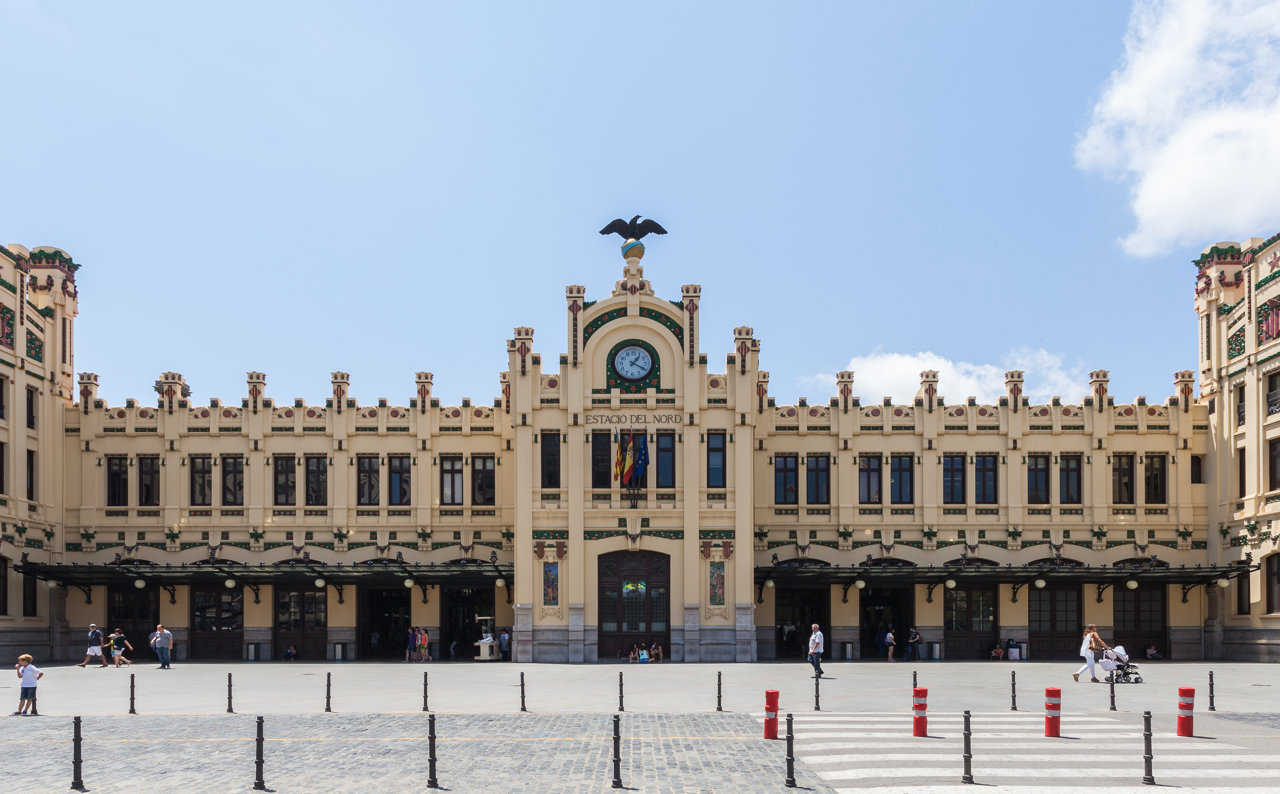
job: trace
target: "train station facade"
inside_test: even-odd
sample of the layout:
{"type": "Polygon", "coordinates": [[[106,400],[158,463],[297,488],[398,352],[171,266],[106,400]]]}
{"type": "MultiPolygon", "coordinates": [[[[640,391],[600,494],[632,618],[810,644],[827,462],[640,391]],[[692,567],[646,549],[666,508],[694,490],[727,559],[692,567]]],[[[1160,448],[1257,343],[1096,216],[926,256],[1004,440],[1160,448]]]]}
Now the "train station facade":
{"type": "Polygon", "coordinates": [[[712,365],[700,345],[700,285],[659,296],[643,272],[644,245],[628,241],[621,277],[608,295],[588,296],[581,285],[564,288],[564,333],[549,350],[535,344],[533,328],[515,328],[495,399],[442,406],[430,372],[416,373],[410,398],[362,406],[350,397],[348,375],[334,371],[323,405],[273,398],[263,373],[249,372],[242,395],[196,405],[180,372],[161,373],[154,396],[113,407],[98,396],[99,375],[74,369],[75,262],[58,248],[0,248],[0,646],[45,658],[78,659],[89,622],[142,638],[160,621],[175,633],[179,659],[273,659],[293,645],[303,659],[397,657],[409,625],[429,628],[435,658],[472,658],[482,630],[509,629],[517,662],[590,662],[624,658],[632,644],[662,645],[670,661],[752,661],[802,656],[810,622],[823,625],[834,658],[878,657],[883,630],[918,628],[928,654],[976,660],[1013,638],[1030,658],[1074,658],[1085,622],[1134,651],[1153,645],[1167,658],[1280,659],[1280,556],[1270,514],[1280,511],[1280,418],[1280,303],[1280,285],[1270,286],[1280,247],[1274,239],[1212,245],[1197,261],[1198,368],[1175,373],[1168,398],[1116,403],[1105,370],[1092,372],[1088,393],[1031,404],[1020,372],[1007,372],[1004,395],[992,404],[939,392],[938,372],[924,372],[911,402],[857,398],[854,372],[838,373],[834,394],[780,405],[771,395],[760,344],[749,325],[732,329],[731,353],[712,365]]]}

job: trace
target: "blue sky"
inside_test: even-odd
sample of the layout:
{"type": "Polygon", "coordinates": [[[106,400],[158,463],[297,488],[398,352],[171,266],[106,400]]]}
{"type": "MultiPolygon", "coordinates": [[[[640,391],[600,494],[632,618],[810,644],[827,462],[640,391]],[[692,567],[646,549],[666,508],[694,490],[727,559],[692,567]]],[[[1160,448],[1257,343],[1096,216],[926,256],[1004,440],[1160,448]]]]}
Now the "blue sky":
{"type": "Polygon", "coordinates": [[[548,362],[565,349],[563,285],[581,282],[598,299],[621,274],[618,240],[595,234],[610,219],[641,214],[659,220],[671,234],[647,241],[646,276],[669,298],[686,282],[703,284],[702,346],[720,371],[736,325],[754,326],[778,402],[834,395],[833,372],[853,366],[863,399],[910,398],[923,367],[942,369],[941,393],[953,400],[998,389],[1005,368],[1026,368],[1028,395],[1081,398],[1090,368],[1109,368],[1117,398],[1168,396],[1174,370],[1196,367],[1192,260],[1207,243],[1280,232],[1277,134],[1276,17],[1264,2],[1113,3],[655,3],[607,8],[603,4],[341,3],[99,4],[0,1],[7,121],[0,129],[0,242],[60,246],[82,263],[76,369],[100,373],[106,400],[153,399],[151,384],[162,370],[182,371],[199,401],[241,398],[246,370],[267,372],[270,397],[324,399],[331,370],[349,371],[356,399],[408,404],[416,370],[434,371],[437,397],[494,399],[512,327],[529,324],[548,362]]]}

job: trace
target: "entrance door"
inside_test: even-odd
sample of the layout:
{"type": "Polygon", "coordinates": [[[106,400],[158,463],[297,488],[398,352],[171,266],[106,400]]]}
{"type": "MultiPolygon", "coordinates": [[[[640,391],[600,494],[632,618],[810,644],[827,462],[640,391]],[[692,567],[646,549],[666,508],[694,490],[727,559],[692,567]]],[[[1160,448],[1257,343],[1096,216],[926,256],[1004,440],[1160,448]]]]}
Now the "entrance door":
{"type": "Polygon", "coordinates": [[[190,659],[241,659],[243,655],[243,588],[239,587],[230,590],[220,587],[193,587],[191,591],[190,659]]]}
{"type": "Polygon", "coordinates": [[[974,584],[945,590],[944,617],[944,652],[947,659],[965,660],[988,659],[999,641],[997,635],[997,589],[995,585],[974,584]]]}
{"type": "Polygon", "coordinates": [[[491,619],[482,621],[481,618],[490,618],[494,615],[495,593],[493,586],[476,586],[472,587],[448,586],[441,589],[441,628],[438,652],[432,652],[436,659],[474,660],[478,652],[474,643],[480,640],[484,629],[493,630],[491,619]]]}
{"type": "Polygon", "coordinates": [[[149,639],[159,621],[159,588],[152,586],[142,589],[114,586],[109,588],[107,616],[107,624],[101,627],[104,639],[117,628],[121,629],[135,650],[133,654],[126,653],[126,657],[131,659],[142,658],[156,658],[149,646],[149,639]]]}
{"type": "Polygon", "coordinates": [[[1161,586],[1141,586],[1133,591],[1122,587],[1114,589],[1114,635],[1109,645],[1123,645],[1132,660],[1140,660],[1145,657],[1145,650],[1150,645],[1155,645],[1159,653],[1167,659],[1172,657],[1167,630],[1165,588],[1161,586]]]}
{"type": "Polygon", "coordinates": [[[369,590],[361,588],[358,592],[358,625],[360,658],[403,658],[410,618],[410,592],[404,588],[379,590],[369,590]]]}
{"type": "Polygon", "coordinates": [[[276,658],[280,658],[285,650],[292,645],[296,648],[298,660],[324,660],[326,656],[327,628],[327,591],[310,588],[293,588],[278,585],[275,589],[275,625],[273,645],[276,658]]]}
{"type": "Polygon", "coordinates": [[[895,659],[901,659],[907,643],[907,638],[913,619],[914,593],[911,587],[873,588],[869,587],[860,592],[860,658],[887,658],[887,651],[884,642],[885,635],[891,626],[895,636],[895,659]]]}
{"type": "Polygon", "coordinates": [[[625,659],[633,644],[640,644],[647,648],[656,642],[664,648],[664,658],[669,658],[670,569],[668,556],[660,553],[619,551],[600,556],[598,561],[599,589],[598,659],[625,659]]]}
{"type": "Polygon", "coordinates": [[[1031,587],[1029,594],[1029,655],[1032,660],[1071,659],[1077,658],[1082,634],[1081,609],[1081,588],[1077,585],[1061,585],[1040,590],[1031,587]]]}
{"type": "Polygon", "coordinates": [[[826,658],[835,658],[829,623],[829,590],[825,588],[807,588],[777,587],[776,591],[775,624],[776,658],[806,658],[808,642],[811,632],[811,626],[815,623],[821,626],[827,641],[826,658]]]}

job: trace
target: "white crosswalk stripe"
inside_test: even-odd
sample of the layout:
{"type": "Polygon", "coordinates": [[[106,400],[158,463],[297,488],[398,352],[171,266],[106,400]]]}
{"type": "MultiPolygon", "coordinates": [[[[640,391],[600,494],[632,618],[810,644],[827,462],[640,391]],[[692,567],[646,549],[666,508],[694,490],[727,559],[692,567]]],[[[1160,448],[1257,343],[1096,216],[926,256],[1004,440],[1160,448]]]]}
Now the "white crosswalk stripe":
{"type": "MultiPolygon", "coordinates": [[[[972,769],[975,781],[1014,791],[1105,787],[1110,792],[1142,790],[1143,738],[1140,719],[1064,713],[1061,738],[1045,738],[1042,712],[971,714],[972,769]]],[[[911,711],[896,713],[794,713],[795,756],[838,792],[910,785],[914,794],[973,791],[973,787],[961,785],[963,716],[952,712],[929,715],[929,738],[913,738],[911,711]]],[[[1273,788],[1280,777],[1280,757],[1252,752],[1248,747],[1210,738],[1173,736],[1171,731],[1158,731],[1152,742],[1154,774],[1158,783],[1193,787],[1200,791],[1235,790],[1244,787],[1273,788]]],[[[785,716],[779,721],[779,736],[785,738],[785,716]]]]}

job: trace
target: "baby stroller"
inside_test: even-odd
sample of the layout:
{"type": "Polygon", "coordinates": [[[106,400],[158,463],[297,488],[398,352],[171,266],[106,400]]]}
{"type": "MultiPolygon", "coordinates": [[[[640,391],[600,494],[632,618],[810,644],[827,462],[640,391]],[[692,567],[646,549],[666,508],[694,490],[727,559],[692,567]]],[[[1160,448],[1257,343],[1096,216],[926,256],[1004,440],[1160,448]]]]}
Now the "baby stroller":
{"type": "Polygon", "coordinates": [[[1107,674],[1106,680],[1118,683],[1142,683],[1143,679],[1139,671],[1139,665],[1131,662],[1123,646],[1117,646],[1111,649],[1106,650],[1100,663],[1103,669],[1107,674]]]}

